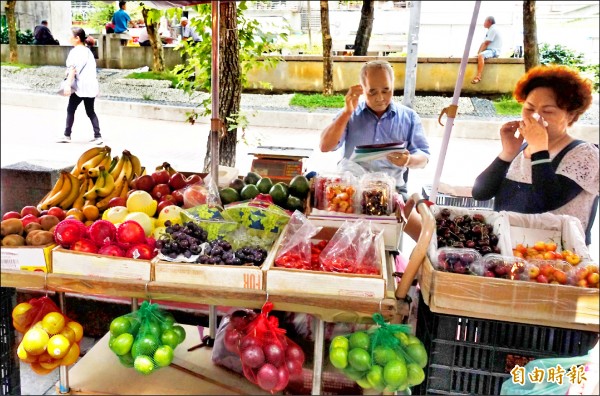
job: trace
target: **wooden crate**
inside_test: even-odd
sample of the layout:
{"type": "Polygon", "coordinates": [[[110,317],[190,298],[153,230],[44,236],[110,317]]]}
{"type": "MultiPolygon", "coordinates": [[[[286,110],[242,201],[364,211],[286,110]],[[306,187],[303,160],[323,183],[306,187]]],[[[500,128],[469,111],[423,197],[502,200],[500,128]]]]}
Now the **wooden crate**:
{"type": "Polygon", "coordinates": [[[548,284],[450,273],[435,270],[429,259],[425,259],[419,277],[419,284],[424,301],[433,312],[454,315],[566,328],[600,332],[599,310],[599,290],[555,284],[548,284]]]}
{"type": "MultiPolygon", "coordinates": [[[[298,294],[313,294],[375,298],[385,298],[388,284],[388,264],[383,239],[379,237],[379,250],[382,261],[377,263],[381,275],[363,275],[292,269],[275,267],[274,261],[277,254],[270,255],[265,263],[266,269],[266,291],[270,293],[287,294],[291,295],[298,294]]],[[[316,240],[331,239],[337,230],[337,227],[325,227],[313,238],[316,240]]],[[[284,230],[275,244],[278,252],[285,230],[284,230]]]]}
{"type": "Polygon", "coordinates": [[[8,247],[3,247],[0,249],[1,265],[3,269],[48,272],[52,272],[52,250],[57,245],[54,243],[42,246],[30,246],[8,247]]]}
{"type": "Polygon", "coordinates": [[[152,278],[152,261],[148,260],[134,259],[94,254],[74,251],[64,249],[59,246],[52,251],[53,273],[112,278],[141,280],[150,281],[152,278]]]}

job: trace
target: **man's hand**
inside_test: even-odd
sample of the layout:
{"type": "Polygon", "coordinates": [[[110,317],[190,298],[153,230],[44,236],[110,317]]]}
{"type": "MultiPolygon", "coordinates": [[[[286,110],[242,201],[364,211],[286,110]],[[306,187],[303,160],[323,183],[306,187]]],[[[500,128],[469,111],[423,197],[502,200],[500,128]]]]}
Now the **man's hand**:
{"type": "Polygon", "coordinates": [[[387,156],[387,159],[395,165],[401,167],[408,167],[408,165],[410,161],[410,153],[408,152],[393,152],[387,156]]]}
{"type": "Polygon", "coordinates": [[[356,108],[358,101],[359,97],[363,94],[363,89],[361,85],[356,85],[350,87],[345,97],[345,103],[344,112],[348,114],[352,114],[356,108]]]}

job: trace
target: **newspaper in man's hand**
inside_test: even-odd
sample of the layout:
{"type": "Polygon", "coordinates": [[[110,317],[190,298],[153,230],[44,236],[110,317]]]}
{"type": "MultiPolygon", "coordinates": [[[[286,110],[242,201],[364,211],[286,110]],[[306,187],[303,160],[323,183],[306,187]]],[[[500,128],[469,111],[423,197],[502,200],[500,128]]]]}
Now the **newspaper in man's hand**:
{"type": "Polygon", "coordinates": [[[363,162],[381,159],[386,159],[389,154],[394,153],[403,153],[407,152],[406,146],[406,142],[390,142],[392,143],[376,144],[356,146],[349,160],[356,162],[363,162]]]}

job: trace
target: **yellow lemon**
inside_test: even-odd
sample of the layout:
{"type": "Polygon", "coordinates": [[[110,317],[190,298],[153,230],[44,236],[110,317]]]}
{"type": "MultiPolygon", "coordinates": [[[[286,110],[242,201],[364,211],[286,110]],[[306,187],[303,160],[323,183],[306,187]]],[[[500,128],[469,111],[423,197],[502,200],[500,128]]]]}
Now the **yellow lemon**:
{"type": "Polygon", "coordinates": [[[60,364],[60,360],[55,359],[46,352],[38,357],[38,362],[42,368],[53,370],[60,364]]]}
{"type": "Polygon", "coordinates": [[[36,328],[32,328],[24,335],[22,343],[25,350],[28,354],[33,355],[41,355],[46,350],[49,337],[47,333],[42,329],[36,328]]]}
{"type": "Polygon", "coordinates": [[[78,344],[74,343],[76,344],[71,345],[71,346],[67,353],[60,362],[60,365],[67,366],[74,364],[78,360],[80,352],[80,348],[78,344]]]}
{"type": "Polygon", "coordinates": [[[24,302],[26,303],[21,303],[16,306],[15,307],[12,312],[12,317],[14,321],[20,328],[24,328],[28,327],[31,323],[33,319],[30,313],[32,306],[31,304],[24,302]]]}
{"type": "Polygon", "coordinates": [[[64,327],[60,334],[67,338],[70,344],[72,344],[76,342],[76,334],[74,330],[70,327],[68,325],[64,327]]]}
{"type": "Polygon", "coordinates": [[[57,359],[62,359],[67,353],[71,345],[68,339],[64,335],[58,334],[51,337],[48,342],[47,347],[47,352],[52,358],[57,359]]]}
{"type": "Polygon", "coordinates": [[[83,329],[82,325],[77,322],[73,321],[67,322],[67,326],[72,329],[75,333],[76,337],[75,338],[75,342],[79,342],[83,336],[83,329]]]}
{"type": "Polygon", "coordinates": [[[43,329],[48,333],[52,335],[60,333],[64,327],[65,323],[65,318],[61,313],[57,312],[50,312],[43,317],[42,324],[43,329]]]}
{"type": "Polygon", "coordinates": [[[28,354],[25,350],[23,346],[23,343],[20,343],[17,349],[17,355],[19,359],[27,363],[31,363],[37,361],[38,357],[38,356],[28,354]]]}

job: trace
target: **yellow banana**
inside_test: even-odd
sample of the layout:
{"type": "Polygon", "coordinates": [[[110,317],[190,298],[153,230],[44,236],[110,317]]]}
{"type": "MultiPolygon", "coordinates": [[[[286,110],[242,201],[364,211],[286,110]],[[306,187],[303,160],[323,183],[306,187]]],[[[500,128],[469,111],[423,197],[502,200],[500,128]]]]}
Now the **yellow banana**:
{"type": "Polygon", "coordinates": [[[96,156],[92,158],[86,162],[80,167],[83,172],[87,172],[91,169],[97,167],[106,160],[107,155],[108,157],[109,164],[111,159],[110,155],[111,151],[109,147],[107,146],[106,146],[104,151],[102,151],[96,156]]]}
{"type": "Polygon", "coordinates": [[[45,203],[46,200],[58,193],[62,188],[65,179],[63,178],[61,174],[58,178],[55,184],[51,190],[47,195],[42,198],[38,204],[38,209],[43,210],[39,208],[45,203]]]}
{"type": "Polygon", "coordinates": [[[77,209],[82,210],[82,209],[84,205],[84,195],[87,191],[89,183],[89,179],[86,177],[82,180],[80,180],[80,185],[79,192],[72,206],[72,207],[77,209]]]}
{"type": "Polygon", "coordinates": [[[95,190],[94,185],[95,187],[95,183],[93,179],[89,178],[88,179],[86,192],[84,195],[84,207],[87,205],[95,205],[96,199],[95,190]],[[91,192],[90,196],[87,197],[85,195],[91,192]],[[94,195],[92,199],[91,195],[94,195]]]}
{"type": "Polygon", "coordinates": [[[141,169],[141,175],[146,175],[146,169],[147,168],[143,167],[141,169]]]}
{"type": "Polygon", "coordinates": [[[98,198],[97,197],[96,189],[104,186],[105,182],[104,177],[103,179],[102,174],[100,174],[98,178],[97,177],[94,183],[90,177],[90,181],[92,181],[93,182],[88,185],[88,189],[84,195],[84,199],[89,200],[98,198]]]}
{"type": "Polygon", "coordinates": [[[142,168],[141,163],[139,159],[136,155],[131,154],[129,151],[125,150],[124,155],[126,151],[126,154],[129,158],[132,164],[133,168],[133,173],[140,175],[142,174],[142,168]]]}
{"type": "Polygon", "coordinates": [[[119,197],[123,188],[124,184],[126,184],[126,179],[124,178],[115,182],[113,191],[105,197],[100,200],[96,202],[96,205],[100,211],[101,212],[108,208],[108,203],[109,205],[110,200],[116,197],[119,197]]]}
{"type": "Polygon", "coordinates": [[[133,166],[129,157],[125,155],[124,156],[124,161],[121,172],[118,176],[117,178],[120,179],[126,176],[127,180],[131,180],[133,176],[133,166]]]}
{"type": "Polygon", "coordinates": [[[71,190],[71,179],[68,175],[71,173],[62,170],[61,174],[61,178],[63,179],[62,183],[61,188],[58,192],[46,199],[40,206],[40,210],[46,210],[53,206],[57,206],[70,194],[71,190]]]}
{"type": "Polygon", "coordinates": [[[71,188],[69,194],[60,202],[59,206],[64,210],[70,209],[75,200],[79,194],[80,182],[78,178],[70,173],[67,173],[67,176],[70,180],[71,184],[71,188]]]}
{"type": "Polygon", "coordinates": [[[113,157],[109,166],[107,169],[109,173],[113,173],[112,172],[118,163],[120,158],[119,156],[114,156],[116,157],[113,157]]]}
{"type": "Polygon", "coordinates": [[[123,177],[124,183],[123,187],[120,193],[120,197],[126,199],[127,199],[127,196],[130,189],[129,188],[129,180],[125,176],[123,177]]]}
{"type": "Polygon", "coordinates": [[[100,163],[96,166],[92,168],[88,169],[87,174],[90,177],[96,178],[99,175],[101,166],[107,169],[109,168],[112,160],[110,153],[107,153],[100,163]]]}
{"type": "Polygon", "coordinates": [[[116,181],[119,177],[121,173],[121,171],[125,162],[125,156],[121,156],[113,168],[114,169],[108,170],[116,181]]]}
{"type": "Polygon", "coordinates": [[[98,147],[93,147],[84,152],[79,158],[72,172],[76,176],[80,173],[83,166],[86,162],[98,155],[103,151],[105,150],[105,148],[96,146],[98,147]]]}
{"type": "Polygon", "coordinates": [[[96,192],[97,196],[101,197],[105,197],[109,195],[114,189],[115,185],[115,181],[111,174],[103,167],[100,167],[100,174],[99,178],[104,178],[104,186],[96,188],[96,192]]]}

